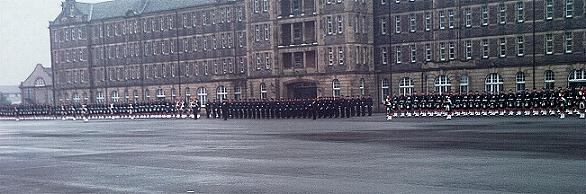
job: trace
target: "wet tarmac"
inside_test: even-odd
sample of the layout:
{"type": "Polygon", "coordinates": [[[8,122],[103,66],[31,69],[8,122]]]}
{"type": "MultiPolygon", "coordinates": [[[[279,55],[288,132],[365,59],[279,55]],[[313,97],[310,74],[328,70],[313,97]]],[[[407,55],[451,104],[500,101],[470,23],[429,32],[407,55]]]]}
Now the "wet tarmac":
{"type": "Polygon", "coordinates": [[[78,121],[52,121],[0,122],[0,193],[391,193],[585,193],[586,183],[586,121],[573,118],[564,120],[551,117],[493,118],[456,118],[449,122],[440,118],[385,121],[382,115],[369,118],[314,120],[138,120],[92,121],[85,123],[78,121]]]}

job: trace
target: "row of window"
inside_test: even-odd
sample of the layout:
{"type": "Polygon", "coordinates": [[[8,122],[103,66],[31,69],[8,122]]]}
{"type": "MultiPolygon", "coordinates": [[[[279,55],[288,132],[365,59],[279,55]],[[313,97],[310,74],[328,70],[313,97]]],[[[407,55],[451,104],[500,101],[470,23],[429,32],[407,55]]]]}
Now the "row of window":
{"type": "MultiPolygon", "coordinates": [[[[143,46],[144,56],[168,55],[176,53],[178,49],[181,52],[188,53],[193,52],[222,49],[231,49],[233,46],[233,42],[232,33],[221,33],[216,36],[215,34],[206,36],[197,36],[186,38],[182,38],[178,41],[182,42],[178,46],[176,39],[172,39],[149,41],[143,42],[143,46]],[[211,42],[211,44],[207,43],[211,42]]],[[[94,48],[94,52],[95,58],[100,60],[109,59],[116,59],[129,57],[136,57],[140,56],[140,42],[131,42],[129,43],[111,45],[105,45],[101,47],[94,48]]],[[[238,42],[240,48],[244,47],[244,42],[245,40],[243,32],[238,32],[239,35],[238,42]]]]}
{"type": "MultiPolygon", "coordinates": [[[[306,14],[311,15],[315,15],[316,13],[315,4],[314,0],[281,0],[283,1],[278,1],[279,4],[281,9],[280,10],[280,15],[276,18],[280,18],[284,16],[287,17],[292,17],[301,15],[302,16],[306,14]]],[[[322,4],[325,1],[321,0],[322,4]]],[[[330,5],[332,4],[334,3],[330,3],[330,5]]]]}
{"type": "MultiPolygon", "coordinates": [[[[491,93],[499,93],[505,91],[504,80],[500,74],[496,73],[491,73],[486,76],[484,82],[484,91],[491,93]]],[[[439,75],[434,82],[434,92],[440,94],[451,92],[453,84],[451,79],[445,75],[439,75]]],[[[400,79],[398,86],[400,95],[412,95],[415,91],[415,82],[413,78],[408,77],[404,77],[400,79]]],[[[586,70],[574,70],[568,74],[568,83],[577,82],[582,82],[586,81],[586,70]]],[[[555,72],[548,70],[544,72],[543,85],[545,89],[555,89],[555,72]]],[[[517,72],[515,75],[515,91],[524,91],[526,88],[526,76],[524,72],[517,72]]],[[[459,76],[458,89],[458,93],[470,93],[470,78],[466,75],[459,76]]],[[[389,91],[390,86],[388,79],[383,79],[381,85],[382,101],[390,94],[389,91]]]]}
{"type": "Polygon", "coordinates": [[[328,57],[327,61],[330,66],[331,66],[335,65],[333,64],[344,65],[345,57],[345,48],[341,46],[339,47],[329,47],[327,48],[328,52],[328,57]],[[335,60],[335,55],[337,55],[337,60],[335,60]],[[335,54],[336,53],[338,54],[335,54]]]}
{"type": "MultiPolygon", "coordinates": [[[[504,91],[504,80],[500,74],[496,73],[491,73],[486,76],[484,81],[485,91],[491,93],[499,93],[504,91]]],[[[439,94],[447,93],[452,91],[452,81],[447,75],[441,75],[436,77],[434,84],[435,92],[439,94]]],[[[410,95],[414,93],[415,89],[415,82],[413,78],[408,77],[404,77],[400,79],[398,86],[400,95],[410,95]]],[[[568,82],[582,82],[586,81],[586,70],[574,70],[568,74],[568,82]]],[[[549,70],[544,72],[544,89],[555,89],[555,75],[553,71],[549,70]]],[[[470,78],[466,75],[459,76],[458,89],[459,93],[466,93],[470,92],[470,78]]],[[[515,87],[516,91],[522,91],[526,89],[526,76],[524,72],[518,72],[515,76],[515,87]]],[[[381,85],[381,100],[384,101],[386,97],[390,95],[390,84],[388,79],[383,79],[381,85]]],[[[216,88],[216,100],[222,101],[228,99],[228,92],[225,86],[221,85],[216,88]]],[[[337,97],[341,96],[342,89],[340,80],[335,78],[332,82],[332,96],[337,97]]],[[[197,89],[198,99],[203,106],[207,103],[207,90],[204,86],[197,89]]],[[[266,100],[268,91],[265,83],[259,84],[260,98],[266,100]]],[[[242,89],[239,85],[234,88],[234,99],[240,100],[242,96],[242,89]]],[[[366,88],[364,79],[360,79],[358,87],[361,95],[365,95],[366,88]]],[[[164,90],[159,88],[156,91],[155,97],[161,99],[168,97],[164,90]]],[[[118,91],[110,91],[112,102],[119,102],[120,98],[118,91]]],[[[105,100],[103,92],[99,91],[96,94],[96,100],[100,103],[105,100]]],[[[184,97],[189,99],[192,95],[189,87],[184,88],[184,97]]],[[[144,90],[144,96],[147,101],[152,97],[149,89],[144,90]]],[[[134,89],[133,94],[136,103],[139,101],[138,91],[134,89]]],[[[177,97],[176,88],[171,88],[171,97],[177,97]]],[[[72,97],[74,101],[80,100],[79,95],[75,92],[72,97]]],[[[126,100],[131,99],[126,90],[124,95],[126,100]]],[[[65,100],[69,100],[69,94],[65,93],[65,100]]],[[[85,92],[82,96],[86,97],[85,92]]]]}
{"type": "MultiPolygon", "coordinates": [[[[246,66],[245,61],[245,57],[238,57],[238,64],[233,63],[233,58],[228,58],[213,60],[194,61],[181,63],[181,75],[185,77],[204,75],[206,76],[210,74],[210,67],[213,75],[240,74],[245,73],[246,66]]],[[[100,82],[106,81],[106,77],[110,81],[117,81],[138,80],[141,76],[141,71],[140,66],[132,65],[134,66],[120,67],[110,67],[106,68],[108,75],[106,76],[103,68],[98,68],[94,71],[96,80],[100,82]]],[[[179,65],[175,63],[154,64],[144,65],[144,73],[145,79],[174,78],[179,76],[179,65]]]]}
{"type": "MultiPolygon", "coordinates": [[[[270,44],[270,40],[271,32],[270,33],[271,25],[269,24],[257,24],[252,26],[254,26],[254,38],[255,42],[261,42],[259,41],[266,42],[268,43],[266,44],[270,44]]],[[[245,41],[241,39],[239,39],[242,41],[245,41]]]]}
{"type": "MultiPolygon", "coordinates": [[[[125,90],[122,97],[117,90],[112,90],[109,95],[112,103],[125,102],[141,102],[138,90],[132,90],[132,97],[127,89],[125,90]]],[[[158,88],[153,94],[149,89],[145,89],[143,94],[145,101],[149,101],[153,98],[163,100],[169,96],[174,98],[178,96],[177,89],[174,88],[170,89],[170,96],[164,89],[158,88]]],[[[66,92],[59,95],[60,101],[72,101],[76,103],[86,102],[88,94],[84,91],[81,95],[75,91],[71,96],[66,92]]],[[[201,87],[196,90],[197,98],[201,105],[204,106],[208,103],[208,93],[206,87],[201,87]]],[[[216,100],[223,101],[229,99],[228,95],[229,95],[227,88],[221,85],[216,88],[216,100]]],[[[262,99],[268,99],[268,94],[267,85],[264,83],[259,84],[259,97],[262,99]]],[[[243,89],[239,86],[235,86],[233,91],[234,93],[233,99],[238,100],[242,100],[243,89]]],[[[104,103],[106,99],[103,91],[96,91],[95,98],[97,103],[104,103]]],[[[187,100],[191,99],[192,93],[191,88],[187,87],[183,89],[183,96],[187,100]]]]}
{"type": "Polygon", "coordinates": [[[60,30],[54,30],[52,40],[53,38],[53,42],[65,42],[81,40],[85,40],[87,39],[87,35],[85,31],[85,27],[71,27],[67,28],[64,28],[60,30]]]}
{"type": "Polygon", "coordinates": [[[263,67],[264,65],[264,69],[269,70],[272,68],[272,57],[270,52],[259,52],[253,54],[253,59],[250,61],[255,61],[256,65],[256,67],[255,65],[257,71],[263,69],[263,67]]]}
{"type": "MultiPolygon", "coordinates": [[[[527,45],[525,36],[518,36],[514,38],[499,38],[494,40],[488,39],[484,39],[476,41],[468,40],[464,40],[462,46],[464,49],[464,59],[469,60],[473,58],[473,51],[475,50],[481,53],[481,58],[486,59],[490,57],[491,41],[493,41],[491,45],[496,45],[497,52],[497,56],[501,58],[506,57],[508,52],[507,50],[510,45],[506,41],[513,39],[515,43],[516,56],[523,57],[526,53],[525,49],[527,45]],[[473,45],[479,45],[480,49],[475,49],[473,45]]],[[[454,42],[440,42],[432,46],[431,42],[423,45],[395,46],[395,63],[399,64],[403,63],[403,53],[406,47],[408,48],[410,63],[417,63],[417,52],[423,50],[423,61],[428,62],[432,61],[435,50],[439,56],[439,61],[444,61],[455,60],[457,55],[457,44],[454,42]]],[[[563,35],[563,52],[567,54],[573,53],[574,49],[574,32],[565,32],[563,35]]],[[[549,33],[544,35],[544,54],[549,55],[553,55],[555,49],[554,36],[560,36],[560,35],[549,33]]],[[[382,47],[380,51],[381,58],[381,62],[384,66],[389,63],[388,58],[388,47],[382,47]]]]}
{"type": "MultiPolygon", "coordinates": [[[[161,16],[138,19],[132,19],[125,21],[107,23],[103,25],[98,25],[93,27],[93,31],[97,38],[110,37],[117,37],[139,33],[139,23],[142,24],[142,29],[143,33],[148,33],[158,31],[164,31],[176,29],[176,19],[175,15],[168,15],[166,16],[161,16]]],[[[185,28],[211,25],[229,23],[233,21],[242,22],[244,17],[244,14],[241,7],[236,7],[236,17],[232,14],[234,11],[232,7],[223,7],[210,10],[206,10],[195,12],[181,14],[180,24],[185,28]]],[[[81,28],[65,28],[53,31],[54,38],[53,42],[65,42],[79,40],[85,40],[86,38],[85,30],[81,28]]]]}
{"type": "Polygon", "coordinates": [[[65,63],[82,62],[87,61],[87,48],[76,48],[76,49],[56,50],[53,51],[53,59],[54,63],[58,64],[61,63],[65,63]]]}
{"type": "Polygon", "coordinates": [[[86,69],[71,69],[73,70],[62,71],[58,72],[56,78],[57,76],[57,82],[63,84],[76,84],[78,83],[83,84],[88,82],[89,78],[88,73],[86,69]]]}
{"type": "MultiPolygon", "coordinates": [[[[456,23],[459,19],[455,10],[453,9],[447,9],[445,10],[439,10],[436,12],[426,12],[419,16],[415,14],[403,15],[396,15],[395,18],[395,26],[394,24],[395,33],[399,34],[404,30],[402,30],[405,25],[401,22],[403,17],[407,17],[408,21],[408,31],[412,33],[422,28],[420,28],[417,23],[417,17],[423,17],[423,24],[422,26],[424,31],[428,31],[432,30],[433,20],[434,15],[437,15],[438,19],[438,28],[441,30],[448,29],[452,29],[457,25],[456,23]]],[[[473,13],[473,8],[465,8],[462,12],[463,19],[461,20],[466,28],[469,28],[473,26],[473,17],[477,17],[482,26],[488,26],[490,19],[490,11],[491,9],[488,4],[484,4],[480,9],[474,9],[474,11],[478,11],[477,15],[473,13]]],[[[523,23],[525,20],[525,3],[529,3],[531,2],[518,1],[514,2],[515,14],[514,20],[518,23],[523,23]]],[[[495,11],[498,11],[496,23],[504,26],[507,22],[507,5],[504,3],[500,3],[495,11]]],[[[573,18],[574,6],[573,0],[565,0],[565,18],[573,18]]],[[[546,20],[553,20],[553,0],[545,0],[546,5],[545,16],[546,20]]],[[[387,18],[380,18],[381,34],[383,35],[388,34],[387,18]]]]}
{"type": "Polygon", "coordinates": [[[340,35],[344,33],[344,16],[342,15],[338,15],[336,16],[327,16],[325,17],[325,21],[326,25],[325,32],[327,35],[333,35],[340,34],[340,35]]]}
{"type": "MultiPolygon", "coordinates": [[[[332,85],[332,96],[335,97],[341,97],[342,95],[342,90],[341,83],[339,79],[335,79],[331,81],[332,85]]],[[[360,96],[364,96],[366,93],[366,85],[364,77],[363,79],[362,77],[359,81],[358,87],[360,96]]]]}
{"type": "Polygon", "coordinates": [[[252,9],[253,13],[261,13],[262,10],[262,13],[267,13],[269,11],[270,7],[269,0],[254,0],[253,3],[252,9]]]}

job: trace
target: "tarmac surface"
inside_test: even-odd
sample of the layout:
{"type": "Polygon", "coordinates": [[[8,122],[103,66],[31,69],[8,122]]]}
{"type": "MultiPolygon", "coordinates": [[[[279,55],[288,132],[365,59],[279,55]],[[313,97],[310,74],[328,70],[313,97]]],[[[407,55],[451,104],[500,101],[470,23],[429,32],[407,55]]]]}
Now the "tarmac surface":
{"type": "Polygon", "coordinates": [[[586,121],[573,118],[562,120],[553,117],[491,118],[455,118],[451,122],[440,118],[398,119],[388,123],[382,115],[366,118],[311,120],[185,120],[115,120],[82,122],[78,121],[28,121],[22,122],[0,121],[0,193],[584,193],[586,189],[586,121]]]}

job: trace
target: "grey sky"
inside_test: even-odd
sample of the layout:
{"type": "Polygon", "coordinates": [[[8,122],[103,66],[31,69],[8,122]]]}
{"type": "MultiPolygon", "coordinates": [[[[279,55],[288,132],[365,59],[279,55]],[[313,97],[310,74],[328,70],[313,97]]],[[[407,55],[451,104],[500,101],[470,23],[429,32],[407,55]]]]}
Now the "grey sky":
{"type": "MultiPolygon", "coordinates": [[[[46,66],[50,66],[50,44],[48,27],[49,21],[54,19],[59,13],[61,9],[60,5],[63,0],[0,0],[0,85],[17,85],[26,78],[38,62],[46,66]]],[[[106,0],[79,0],[82,2],[101,2],[106,0]]]]}

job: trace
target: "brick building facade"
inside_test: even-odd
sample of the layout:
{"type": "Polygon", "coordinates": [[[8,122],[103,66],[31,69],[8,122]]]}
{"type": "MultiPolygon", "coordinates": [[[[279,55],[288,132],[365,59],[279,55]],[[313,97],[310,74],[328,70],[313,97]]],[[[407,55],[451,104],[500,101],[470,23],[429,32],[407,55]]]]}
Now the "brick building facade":
{"type": "Polygon", "coordinates": [[[447,91],[463,93],[481,91],[495,92],[514,91],[536,88],[551,88],[584,85],[586,81],[585,73],[586,67],[585,41],[586,37],[585,0],[512,0],[508,1],[496,0],[439,1],[413,0],[375,0],[374,13],[374,33],[377,41],[374,58],[376,72],[385,72],[377,78],[381,85],[381,97],[388,93],[399,94],[407,94],[415,92],[429,92],[443,93],[447,91]]]}
{"type": "Polygon", "coordinates": [[[381,97],[391,93],[463,91],[498,91],[521,88],[566,86],[570,83],[584,82],[586,26],[584,0],[529,0],[507,1],[485,0],[457,1],[407,0],[210,0],[178,1],[152,0],[120,0],[91,4],[65,0],[62,12],[50,25],[56,103],[100,103],[146,101],[158,99],[198,98],[202,101],[231,98],[280,98],[326,96],[351,96],[368,95],[381,97]]]}

